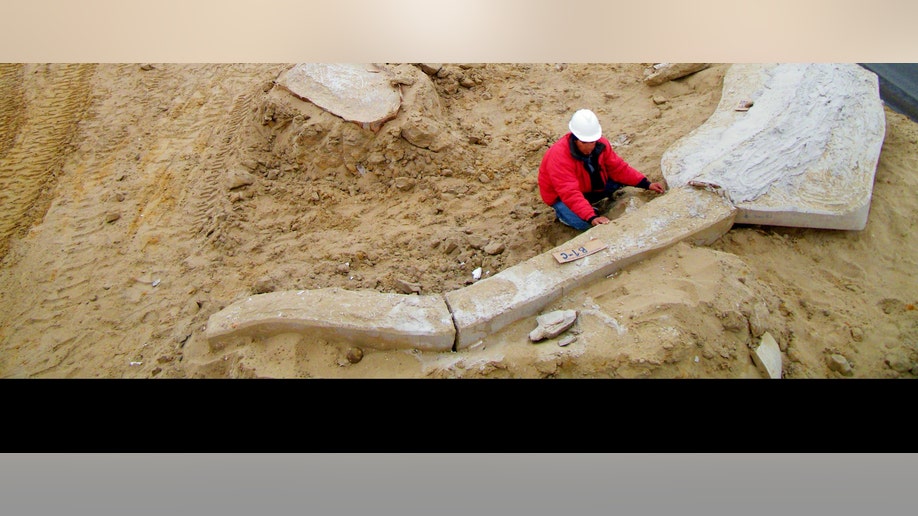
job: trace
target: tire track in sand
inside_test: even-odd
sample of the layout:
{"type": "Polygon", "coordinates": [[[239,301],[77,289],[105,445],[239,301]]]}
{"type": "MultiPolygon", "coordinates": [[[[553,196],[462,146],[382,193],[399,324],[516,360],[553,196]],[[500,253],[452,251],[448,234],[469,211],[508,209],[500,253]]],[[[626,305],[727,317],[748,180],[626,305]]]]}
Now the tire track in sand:
{"type": "MultiPolygon", "coordinates": [[[[110,213],[137,211],[138,200],[130,198],[118,203],[114,198],[146,182],[146,155],[155,155],[159,142],[148,128],[158,125],[163,106],[172,95],[181,93],[173,84],[164,86],[154,75],[140,73],[137,65],[99,65],[91,86],[92,95],[80,124],[80,131],[73,144],[84,158],[80,163],[65,166],[57,184],[54,201],[44,221],[29,237],[30,245],[19,262],[31,281],[14,292],[0,294],[6,301],[6,321],[0,324],[6,354],[15,355],[29,332],[16,331],[22,323],[41,331],[41,360],[21,364],[18,369],[32,371],[31,376],[69,377],[80,373],[81,365],[97,355],[125,355],[124,366],[134,359],[132,353],[151,336],[147,327],[134,329],[129,325],[138,319],[125,316],[125,309],[143,310],[140,320],[151,310],[146,299],[150,286],[134,282],[131,269],[124,271],[125,246],[131,243],[126,224],[107,223],[101,208],[110,213]],[[94,323],[84,329],[84,322],[90,320],[94,323]]],[[[125,376],[119,366],[106,371],[94,371],[93,376],[125,376]]]]}
{"type": "MultiPolygon", "coordinates": [[[[28,261],[42,264],[35,268],[30,292],[18,294],[6,304],[13,310],[7,321],[25,321],[44,332],[47,350],[41,363],[22,364],[34,376],[66,377],[81,373],[81,364],[97,354],[118,357],[106,371],[93,371],[93,376],[150,376],[159,358],[176,356],[192,327],[201,324],[192,299],[179,307],[167,301],[211,281],[208,270],[189,271],[187,266],[170,258],[176,254],[190,256],[206,245],[204,234],[194,231],[222,210],[226,194],[221,177],[235,153],[234,143],[254,94],[270,65],[164,65],[140,74],[135,65],[100,65],[96,75],[93,104],[81,126],[81,155],[89,158],[67,170],[50,215],[34,239],[28,261]],[[121,215],[114,223],[105,223],[99,205],[107,212],[116,211],[121,215]],[[80,329],[87,318],[94,319],[88,339],[80,329]],[[98,253],[99,247],[110,249],[111,253],[98,253]]],[[[24,337],[11,326],[5,349],[14,356],[24,337]]]]}
{"type": "MultiPolygon", "coordinates": [[[[69,144],[90,96],[89,82],[96,66],[91,64],[65,64],[49,68],[46,84],[39,88],[34,99],[28,101],[16,112],[24,112],[24,117],[11,145],[6,137],[0,145],[10,145],[8,151],[0,159],[0,258],[7,253],[10,238],[23,233],[35,222],[41,219],[50,203],[48,192],[52,187],[66,157],[69,144]]],[[[8,71],[2,75],[3,91],[8,90],[6,83],[16,79],[14,71],[11,78],[7,67],[3,68],[8,71]]],[[[18,100],[4,101],[4,108],[16,108],[18,100]]],[[[12,87],[14,97],[17,90],[12,87]]]]}
{"type": "Polygon", "coordinates": [[[18,135],[24,113],[23,107],[24,103],[24,98],[22,85],[23,79],[23,65],[2,63],[0,67],[0,160],[6,154],[18,135]]]}
{"type": "Polygon", "coordinates": [[[219,141],[214,153],[210,157],[198,179],[198,186],[195,190],[201,194],[199,200],[193,208],[194,226],[210,242],[218,241],[222,238],[221,224],[226,221],[231,209],[231,205],[225,192],[225,182],[221,179],[225,178],[228,160],[235,157],[233,152],[237,147],[234,133],[236,128],[240,127],[249,111],[253,98],[253,94],[243,94],[236,98],[227,123],[223,125],[224,132],[218,133],[219,141]]]}

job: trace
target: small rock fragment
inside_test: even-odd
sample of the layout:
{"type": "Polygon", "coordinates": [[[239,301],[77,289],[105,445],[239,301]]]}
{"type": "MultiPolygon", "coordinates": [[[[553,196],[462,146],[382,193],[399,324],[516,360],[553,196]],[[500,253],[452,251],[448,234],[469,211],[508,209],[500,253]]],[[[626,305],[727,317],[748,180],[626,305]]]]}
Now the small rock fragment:
{"type": "Polygon", "coordinates": [[[505,250],[505,245],[501,242],[492,242],[488,244],[482,249],[489,255],[497,255],[501,253],[505,250]]]}
{"type": "Polygon", "coordinates": [[[530,341],[535,342],[556,337],[571,327],[577,319],[578,314],[576,310],[558,310],[541,315],[536,318],[538,326],[529,335],[530,341]]]}
{"type": "Polygon", "coordinates": [[[853,374],[852,367],[844,356],[839,354],[833,354],[828,357],[828,365],[829,369],[840,373],[846,376],[850,376],[853,374]]]}
{"type": "Polygon", "coordinates": [[[421,290],[420,284],[409,282],[405,280],[401,279],[396,279],[396,285],[403,293],[408,294],[420,294],[421,290]]]}
{"type": "Polygon", "coordinates": [[[232,190],[253,184],[257,178],[254,175],[243,169],[235,169],[228,172],[226,179],[226,184],[229,190],[232,190]]]}
{"type": "Polygon", "coordinates": [[[363,350],[358,347],[354,347],[347,350],[346,355],[347,361],[353,364],[359,363],[362,359],[364,355],[363,350]]]}
{"type": "Polygon", "coordinates": [[[897,372],[901,373],[905,373],[909,371],[911,367],[911,365],[908,360],[904,357],[898,354],[888,354],[885,358],[885,363],[892,369],[897,372]]]}
{"type": "Polygon", "coordinates": [[[617,147],[629,145],[633,140],[632,136],[624,133],[618,135],[612,143],[613,147],[617,147]]]}
{"type": "Polygon", "coordinates": [[[736,111],[747,111],[754,105],[753,101],[744,99],[739,101],[734,109],[736,111]]]}
{"type": "Polygon", "coordinates": [[[671,80],[678,79],[699,71],[703,70],[709,67],[710,63],[658,63],[649,70],[644,82],[649,86],[655,86],[671,80]]]}
{"type": "Polygon", "coordinates": [[[754,337],[763,336],[770,319],[770,313],[766,305],[761,302],[756,302],[752,311],[748,318],[748,325],[754,337]]]}
{"type": "Polygon", "coordinates": [[[394,186],[401,191],[408,191],[414,188],[417,182],[412,178],[408,177],[397,177],[394,181],[394,186]]]}
{"type": "Polygon", "coordinates": [[[109,212],[105,217],[105,222],[108,223],[112,223],[120,219],[121,216],[120,213],[114,212],[109,212]]]}
{"type": "Polygon", "coordinates": [[[863,341],[864,335],[864,330],[859,327],[851,327],[850,333],[854,341],[859,342],[863,341]]]}
{"type": "Polygon", "coordinates": [[[574,342],[577,340],[577,337],[573,335],[568,335],[559,340],[558,345],[561,347],[565,347],[574,342]]]}
{"type": "Polygon", "coordinates": [[[402,128],[400,136],[413,145],[422,148],[430,148],[435,142],[442,131],[439,123],[431,118],[416,114],[407,117],[406,121],[402,128]]]}
{"type": "Polygon", "coordinates": [[[268,275],[269,276],[263,276],[256,281],[253,286],[253,294],[262,294],[272,292],[278,289],[277,281],[272,277],[268,275]]]}
{"type": "Polygon", "coordinates": [[[470,247],[474,249],[482,249],[488,244],[488,240],[486,238],[473,234],[466,237],[466,239],[470,247]]]}
{"type": "Polygon", "coordinates": [[[434,75],[438,73],[443,67],[443,63],[419,63],[418,67],[419,66],[422,71],[428,75],[434,75]]]}
{"type": "MultiPolygon", "coordinates": [[[[535,152],[541,149],[548,143],[547,139],[543,137],[528,140],[525,144],[526,151],[535,152]]],[[[523,173],[525,174],[527,173],[524,168],[523,173]]]]}
{"type": "Polygon", "coordinates": [[[150,64],[142,64],[140,67],[141,70],[145,71],[149,71],[154,69],[154,67],[150,64]]]}

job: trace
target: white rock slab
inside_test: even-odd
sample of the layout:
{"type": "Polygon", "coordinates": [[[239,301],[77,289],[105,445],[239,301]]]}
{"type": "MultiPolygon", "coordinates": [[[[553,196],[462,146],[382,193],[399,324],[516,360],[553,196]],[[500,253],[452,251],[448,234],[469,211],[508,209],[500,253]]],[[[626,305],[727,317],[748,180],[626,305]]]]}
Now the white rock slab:
{"type": "Polygon", "coordinates": [[[644,81],[648,86],[655,86],[671,80],[678,79],[691,74],[705,69],[709,67],[711,63],[657,63],[646,74],[644,81]]]}
{"type": "Polygon", "coordinates": [[[442,296],[430,296],[387,294],[369,291],[351,291],[335,288],[310,290],[285,291],[254,295],[236,302],[210,316],[206,330],[206,336],[211,346],[218,347],[238,337],[269,337],[286,333],[296,333],[318,339],[382,349],[418,349],[424,351],[448,351],[452,349],[456,333],[450,313],[442,296]]]}
{"type": "Polygon", "coordinates": [[[392,84],[390,73],[371,64],[339,63],[299,63],[280,75],[276,82],[297,97],[307,100],[328,111],[346,120],[360,124],[364,127],[376,130],[385,122],[395,117],[401,104],[401,94],[397,85],[392,84]]]}
{"type": "Polygon", "coordinates": [[[771,334],[767,332],[762,335],[760,344],[754,351],[752,357],[754,362],[759,369],[771,379],[778,379],[782,378],[782,358],[779,346],[771,334]]]}
{"type": "Polygon", "coordinates": [[[876,168],[885,133],[885,118],[876,74],[854,64],[738,64],[732,65],[725,76],[722,97],[714,114],[701,126],[666,150],[661,161],[662,172],[671,188],[695,181],[719,185],[723,193],[738,209],[735,223],[860,230],[866,225],[876,168]]]}

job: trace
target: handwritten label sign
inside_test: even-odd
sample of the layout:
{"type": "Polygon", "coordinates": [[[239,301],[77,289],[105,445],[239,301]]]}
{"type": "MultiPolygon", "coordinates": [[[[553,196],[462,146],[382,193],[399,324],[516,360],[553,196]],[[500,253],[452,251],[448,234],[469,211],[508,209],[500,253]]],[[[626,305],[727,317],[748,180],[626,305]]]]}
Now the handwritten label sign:
{"type": "Polygon", "coordinates": [[[553,253],[553,255],[559,263],[564,263],[576,260],[597,252],[608,247],[606,244],[598,240],[591,240],[580,246],[566,250],[553,253]]]}

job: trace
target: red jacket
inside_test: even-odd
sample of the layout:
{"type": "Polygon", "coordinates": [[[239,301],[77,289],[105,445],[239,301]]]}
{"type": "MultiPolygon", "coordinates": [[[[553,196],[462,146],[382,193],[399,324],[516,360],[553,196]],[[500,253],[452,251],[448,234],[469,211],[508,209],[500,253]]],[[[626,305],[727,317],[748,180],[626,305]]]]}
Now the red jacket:
{"type": "MultiPolygon", "coordinates": [[[[571,155],[570,146],[570,132],[549,148],[543,158],[539,168],[538,181],[541,198],[549,206],[560,200],[582,219],[588,220],[597,215],[582,193],[592,190],[589,174],[583,164],[571,155]]],[[[610,179],[627,186],[637,186],[643,182],[647,185],[645,176],[627,163],[613,151],[610,143],[604,136],[598,141],[606,147],[598,159],[604,184],[610,179]]]]}

